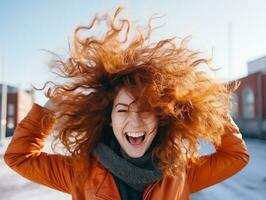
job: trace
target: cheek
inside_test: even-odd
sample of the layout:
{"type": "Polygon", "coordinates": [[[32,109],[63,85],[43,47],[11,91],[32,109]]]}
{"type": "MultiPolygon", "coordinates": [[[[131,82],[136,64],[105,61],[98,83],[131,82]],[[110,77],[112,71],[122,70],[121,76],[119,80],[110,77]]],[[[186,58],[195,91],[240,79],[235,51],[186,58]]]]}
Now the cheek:
{"type": "Polygon", "coordinates": [[[158,119],[155,117],[151,118],[147,121],[146,125],[147,123],[148,128],[152,130],[153,132],[153,130],[157,130],[158,126],[158,119]]]}
{"type": "Polygon", "coordinates": [[[112,114],[111,117],[111,124],[114,134],[117,136],[121,135],[121,134],[123,130],[123,124],[121,119],[119,119],[119,117],[114,114],[112,114]]]}

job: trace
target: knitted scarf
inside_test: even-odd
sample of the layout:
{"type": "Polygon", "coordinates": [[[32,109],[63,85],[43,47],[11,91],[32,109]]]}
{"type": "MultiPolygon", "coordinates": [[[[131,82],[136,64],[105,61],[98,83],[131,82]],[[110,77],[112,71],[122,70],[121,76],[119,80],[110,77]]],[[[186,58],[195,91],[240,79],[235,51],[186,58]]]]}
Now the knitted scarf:
{"type": "Polygon", "coordinates": [[[139,158],[132,158],[127,155],[120,147],[116,139],[117,138],[112,137],[109,145],[102,142],[98,143],[98,144],[94,149],[93,153],[97,160],[111,172],[115,176],[137,191],[142,192],[147,185],[162,178],[162,174],[160,170],[156,168],[156,165],[152,162],[151,155],[151,147],[145,154],[145,155],[139,158]]]}

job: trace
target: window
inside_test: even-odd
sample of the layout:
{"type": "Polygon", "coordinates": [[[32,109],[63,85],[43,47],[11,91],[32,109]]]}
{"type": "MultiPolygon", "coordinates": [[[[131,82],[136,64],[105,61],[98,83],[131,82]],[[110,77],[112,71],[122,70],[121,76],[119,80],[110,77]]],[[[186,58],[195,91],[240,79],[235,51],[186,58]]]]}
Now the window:
{"type": "Polygon", "coordinates": [[[251,88],[245,88],[243,91],[242,99],[243,105],[242,103],[243,116],[244,118],[249,119],[253,119],[255,116],[255,102],[254,93],[251,88]]]}
{"type": "Polygon", "coordinates": [[[14,118],[8,118],[7,123],[7,128],[12,129],[15,127],[15,122],[14,118]]]}
{"type": "Polygon", "coordinates": [[[7,112],[8,116],[14,116],[15,112],[15,105],[13,104],[8,104],[8,108],[7,112]]]}

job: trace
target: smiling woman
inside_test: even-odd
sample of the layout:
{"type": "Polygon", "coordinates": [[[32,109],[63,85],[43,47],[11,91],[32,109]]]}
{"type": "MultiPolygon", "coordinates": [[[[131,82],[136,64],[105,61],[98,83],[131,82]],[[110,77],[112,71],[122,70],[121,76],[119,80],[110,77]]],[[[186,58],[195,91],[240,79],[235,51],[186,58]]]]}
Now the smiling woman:
{"type": "Polygon", "coordinates": [[[90,25],[79,27],[75,30],[74,44],[68,59],[55,61],[52,69],[60,76],[66,78],[68,82],[52,86],[44,85],[48,89],[46,93],[50,99],[43,107],[36,104],[16,129],[14,136],[4,156],[6,162],[9,166],[28,179],[71,194],[75,200],[107,199],[112,200],[137,200],[141,199],[188,200],[191,193],[196,192],[219,182],[233,175],[245,166],[250,158],[238,128],[229,115],[231,107],[230,99],[235,88],[214,80],[198,67],[204,65],[209,66],[209,60],[200,57],[199,53],[187,49],[185,39],[178,48],[173,39],[165,39],[154,43],[150,42],[152,29],[150,21],[146,34],[140,28],[132,29],[130,20],[119,17],[122,9],[118,8],[113,17],[106,15],[100,17],[96,16],[90,25]],[[53,128],[55,136],[55,142],[61,142],[67,151],[67,155],[53,154],[48,154],[41,151],[46,138],[53,128]],[[199,158],[198,140],[203,138],[211,142],[216,146],[216,153],[199,158]],[[103,37],[85,36],[86,32],[102,22],[106,22],[107,29],[103,37]],[[130,36],[135,31],[135,37],[130,36]]]}

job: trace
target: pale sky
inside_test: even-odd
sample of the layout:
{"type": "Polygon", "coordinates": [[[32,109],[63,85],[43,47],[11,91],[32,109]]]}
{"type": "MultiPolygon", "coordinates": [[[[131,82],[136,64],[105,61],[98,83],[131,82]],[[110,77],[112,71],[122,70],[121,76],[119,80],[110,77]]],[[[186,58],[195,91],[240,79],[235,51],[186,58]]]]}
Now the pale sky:
{"type": "MultiPolygon", "coordinates": [[[[126,8],[126,12],[128,17],[141,25],[145,26],[148,19],[153,13],[159,13],[164,16],[157,22],[164,25],[160,29],[155,31],[153,35],[155,39],[162,39],[175,36],[183,38],[190,35],[193,36],[188,46],[193,50],[203,51],[203,55],[209,57],[213,54],[213,65],[223,68],[218,72],[217,77],[229,79],[245,76],[247,72],[246,66],[246,62],[260,57],[266,55],[266,0],[166,0],[96,0],[47,0],[43,1],[25,0],[0,0],[0,82],[4,82],[16,86],[26,88],[33,84],[40,86],[47,80],[51,80],[51,74],[48,70],[47,64],[51,57],[40,49],[46,49],[58,53],[62,53],[67,47],[68,37],[70,39],[75,28],[79,25],[84,25],[89,24],[90,20],[96,13],[113,12],[117,6],[121,6],[126,8]],[[230,63],[229,33],[230,24],[231,24],[232,56],[232,62],[230,63]],[[234,68],[229,68],[231,63],[234,68]]],[[[43,104],[45,100],[40,92],[37,96],[37,103],[43,104]]]]}

